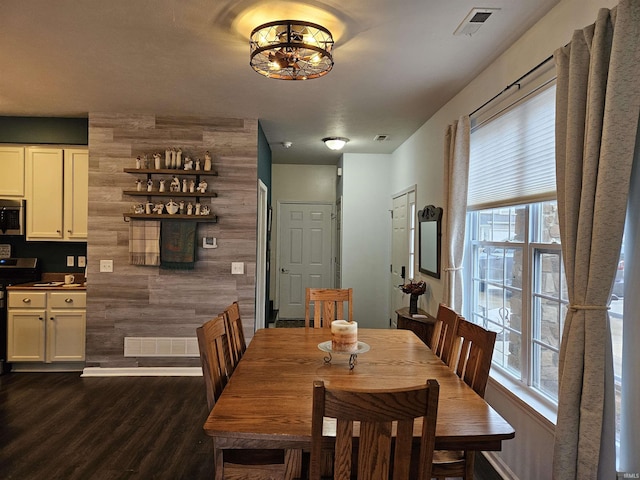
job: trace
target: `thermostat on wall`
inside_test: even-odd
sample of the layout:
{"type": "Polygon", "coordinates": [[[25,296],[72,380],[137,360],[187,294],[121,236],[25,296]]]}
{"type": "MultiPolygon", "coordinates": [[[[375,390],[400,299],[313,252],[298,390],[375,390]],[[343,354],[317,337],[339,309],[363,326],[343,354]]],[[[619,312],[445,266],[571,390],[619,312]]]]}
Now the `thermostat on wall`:
{"type": "Polygon", "coordinates": [[[10,258],[11,256],[11,245],[9,244],[0,244],[0,258],[10,258]]]}

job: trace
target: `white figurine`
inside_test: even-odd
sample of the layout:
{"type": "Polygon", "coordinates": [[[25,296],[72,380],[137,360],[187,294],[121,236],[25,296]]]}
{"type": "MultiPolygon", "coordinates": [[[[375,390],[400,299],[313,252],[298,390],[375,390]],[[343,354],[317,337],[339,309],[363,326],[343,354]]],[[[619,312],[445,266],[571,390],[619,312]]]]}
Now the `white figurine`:
{"type": "Polygon", "coordinates": [[[192,178],[189,183],[189,191],[190,193],[194,193],[195,191],[195,182],[192,178]]]}
{"type": "Polygon", "coordinates": [[[211,211],[209,206],[207,205],[203,205],[201,209],[201,215],[210,215],[211,211]]]}
{"type": "Polygon", "coordinates": [[[175,169],[176,167],[176,152],[175,148],[172,148],[170,152],[170,168],[175,169]]]}
{"type": "Polygon", "coordinates": [[[204,170],[206,171],[210,171],[212,167],[212,159],[211,155],[209,151],[206,151],[205,156],[204,170]]]}
{"type": "Polygon", "coordinates": [[[195,206],[195,215],[200,215],[201,204],[200,203],[196,203],[195,206]]]}
{"type": "Polygon", "coordinates": [[[153,208],[153,213],[160,214],[162,214],[164,209],[164,204],[162,203],[156,203],[154,209],[153,208]]]}
{"type": "Polygon", "coordinates": [[[184,170],[192,170],[193,168],[193,162],[191,158],[187,156],[185,159],[184,170]]]}
{"type": "Polygon", "coordinates": [[[182,192],[185,193],[188,191],[188,185],[186,177],[182,182],[182,192]]]}
{"type": "Polygon", "coordinates": [[[142,164],[142,160],[140,156],[137,156],[136,161],[136,169],[141,169],[142,164]]]}
{"type": "Polygon", "coordinates": [[[153,187],[153,182],[150,178],[147,182],[147,191],[150,192],[152,191],[153,187]]]}
{"type": "Polygon", "coordinates": [[[165,169],[169,169],[170,167],[170,151],[171,150],[167,149],[165,151],[165,169]]]}
{"type": "Polygon", "coordinates": [[[179,148],[178,147],[176,154],[176,167],[177,169],[181,169],[182,167],[182,150],[179,148]]]}
{"type": "Polygon", "coordinates": [[[147,214],[151,214],[152,212],[153,204],[151,202],[147,202],[145,205],[145,213],[147,214]]]}
{"type": "Polygon", "coordinates": [[[193,207],[192,203],[190,201],[187,206],[187,215],[192,215],[193,207]]]}
{"type": "Polygon", "coordinates": [[[196,160],[195,166],[195,170],[200,170],[201,168],[201,161],[198,157],[196,160]]]}
{"type": "Polygon", "coordinates": [[[137,179],[136,182],[136,190],[138,191],[142,191],[142,181],[139,179],[137,179]]]}
{"type": "Polygon", "coordinates": [[[161,156],[158,152],[153,155],[155,164],[155,169],[161,169],[161,156]]]}
{"type": "Polygon", "coordinates": [[[198,192],[203,193],[205,193],[207,189],[208,185],[206,181],[204,180],[200,180],[200,181],[197,188],[198,192]]]}
{"type": "Polygon", "coordinates": [[[165,192],[165,179],[160,179],[159,184],[159,192],[165,192]]]}
{"type": "Polygon", "coordinates": [[[184,214],[185,205],[184,201],[180,201],[179,204],[179,212],[180,214],[184,214]]]}
{"type": "Polygon", "coordinates": [[[180,192],[180,183],[179,179],[175,176],[173,176],[170,186],[170,191],[173,192],[180,192]]]}

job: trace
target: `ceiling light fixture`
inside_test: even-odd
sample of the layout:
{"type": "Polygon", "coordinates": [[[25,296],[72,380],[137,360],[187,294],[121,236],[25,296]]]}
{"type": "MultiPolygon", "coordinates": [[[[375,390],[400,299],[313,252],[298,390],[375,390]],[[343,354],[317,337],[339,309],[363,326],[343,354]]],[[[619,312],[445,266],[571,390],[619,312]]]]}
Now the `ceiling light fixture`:
{"type": "Polygon", "coordinates": [[[250,65],[257,72],[266,77],[285,80],[303,80],[316,78],[326,75],[333,67],[332,49],[334,43],[331,33],[325,28],[320,25],[308,22],[295,20],[284,20],[266,23],[255,28],[250,34],[250,65]]]}
{"type": "Polygon", "coordinates": [[[329,149],[334,150],[340,150],[349,142],[349,138],[339,137],[326,137],[322,139],[322,140],[329,149]]]}

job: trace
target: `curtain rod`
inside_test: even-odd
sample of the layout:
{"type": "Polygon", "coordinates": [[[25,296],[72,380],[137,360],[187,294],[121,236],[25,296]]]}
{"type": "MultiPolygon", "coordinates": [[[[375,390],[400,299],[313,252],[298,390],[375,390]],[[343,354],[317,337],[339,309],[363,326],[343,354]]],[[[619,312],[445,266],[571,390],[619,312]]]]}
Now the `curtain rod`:
{"type": "Polygon", "coordinates": [[[491,103],[514,86],[518,85],[522,80],[543,66],[548,62],[553,59],[553,55],[551,55],[545,59],[537,65],[535,66],[523,75],[507,86],[500,92],[484,103],[469,114],[469,118],[470,117],[491,103]]]}

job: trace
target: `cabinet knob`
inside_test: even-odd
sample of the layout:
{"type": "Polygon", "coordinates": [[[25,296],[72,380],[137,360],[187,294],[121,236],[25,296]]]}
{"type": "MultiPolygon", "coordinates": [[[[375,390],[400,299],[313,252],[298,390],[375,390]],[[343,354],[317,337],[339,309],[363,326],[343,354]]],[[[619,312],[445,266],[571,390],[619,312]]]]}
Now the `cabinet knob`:
{"type": "Polygon", "coordinates": [[[66,298],[65,301],[67,303],[73,303],[73,299],[71,298],[66,298]]]}
{"type": "Polygon", "coordinates": [[[30,303],[31,301],[31,299],[29,298],[23,298],[23,303],[30,303]]]}
{"type": "Polygon", "coordinates": [[[71,234],[72,232],[72,230],[67,230],[69,231],[67,232],[71,234]]]}
{"type": "Polygon", "coordinates": [[[43,317],[39,317],[38,316],[39,320],[43,320],[43,317]]]}
{"type": "Polygon", "coordinates": [[[56,230],[57,233],[61,233],[61,230],[57,229],[59,230],[56,230]]]}
{"type": "Polygon", "coordinates": [[[51,321],[55,320],[55,317],[51,316],[53,317],[50,317],[50,320],[53,320],[51,321]]]}

